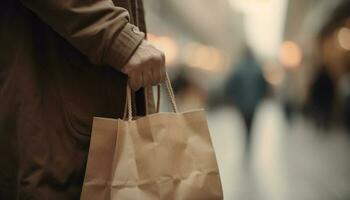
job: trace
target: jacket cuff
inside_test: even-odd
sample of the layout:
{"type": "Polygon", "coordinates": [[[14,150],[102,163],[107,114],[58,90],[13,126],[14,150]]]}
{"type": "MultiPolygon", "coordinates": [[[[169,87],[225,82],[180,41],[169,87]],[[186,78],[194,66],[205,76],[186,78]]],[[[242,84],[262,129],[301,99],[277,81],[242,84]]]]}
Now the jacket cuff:
{"type": "Polygon", "coordinates": [[[127,62],[136,50],[137,48],[145,37],[145,33],[141,32],[138,27],[135,26],[130,23],[127,23],[120,33],[118,35],[110,46],[105,55],[105,59],[104,60],[107,64],[120,71],[122,68],[127,62]]]}

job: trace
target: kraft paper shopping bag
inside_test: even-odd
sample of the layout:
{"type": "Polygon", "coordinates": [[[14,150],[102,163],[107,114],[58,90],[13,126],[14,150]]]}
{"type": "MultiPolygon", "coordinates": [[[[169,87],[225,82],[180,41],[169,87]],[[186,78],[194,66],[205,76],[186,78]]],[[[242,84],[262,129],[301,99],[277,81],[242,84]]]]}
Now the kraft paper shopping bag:
{"type": "Polygon", "coordinates": [[[201,110],[183,113],[178,113],[169,78],[166,83],[168,93],[171,100],[173,113],[156,113],[133,120],[130,89],[127,90],[128,120],[118,119],[94,118],[86,172],[82,193],[81,200],[206,200],[223,199],[223,194],[218,167],[208,128],[205,112],[201,110]]]}

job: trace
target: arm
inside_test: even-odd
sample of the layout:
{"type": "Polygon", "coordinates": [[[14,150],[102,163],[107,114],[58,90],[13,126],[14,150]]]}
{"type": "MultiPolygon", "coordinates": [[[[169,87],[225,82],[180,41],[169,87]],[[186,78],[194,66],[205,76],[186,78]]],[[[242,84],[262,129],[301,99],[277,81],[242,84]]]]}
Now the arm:
{"type": "Polygon", "coordinates": [[[137,27],[129,23],[129,16],[128,11],[120,7],[116,7],[111,0],[88,0],[84,1],[80,0],[21,0],[22,4],[31,10],[63,37],[84,54],[95,64],[102,65],[107,64],[119,70],[123,67],[135,51],[138,46],[142,41],[144,37],[144,33],[137,31],[137,27]]]}

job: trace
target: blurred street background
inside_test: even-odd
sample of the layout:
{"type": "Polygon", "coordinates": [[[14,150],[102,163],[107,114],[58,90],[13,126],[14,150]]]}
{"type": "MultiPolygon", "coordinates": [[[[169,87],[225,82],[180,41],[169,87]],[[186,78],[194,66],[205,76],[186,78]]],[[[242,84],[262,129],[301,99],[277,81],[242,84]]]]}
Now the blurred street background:
{"type": "MultiPolygon", "coordinates": [[[[180,110],[184,111],[200,108],[206,108],[209,126],[218,161],[226,200],[350,200],[350,0],[344,0],[145,0],[145,4],[148,29],[148,40],[166,53],[168,71],[172,80],[180,110]]],[[[163,108],[167,107],[166,101],[162,100],[163,108]]]]}

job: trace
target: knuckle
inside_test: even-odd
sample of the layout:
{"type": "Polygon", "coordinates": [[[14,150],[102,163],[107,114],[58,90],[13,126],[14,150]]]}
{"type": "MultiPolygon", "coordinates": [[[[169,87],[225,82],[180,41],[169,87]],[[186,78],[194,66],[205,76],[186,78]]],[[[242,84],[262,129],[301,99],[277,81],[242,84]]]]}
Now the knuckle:
{"type": "Polygon", "coordinates": [[[137,64],[138,66],[143,65],[147,62],[148,62],[148,58],[147,54],[143,54],[142,57],[141,55],[137,61],[137,64]]]}
{"type": "Polygon", "coordinates": [[[131,76],[132,76],[135,70],[135,69],[139,66],[134,63],[133,63],[131,64],[130,64],[124,67],[122,72],[123,72],[128,75],[131,76]]]}
{"type": "Polygon", "coordinates": [[[160,52],[160,58],[164,60],[165,58],[165,53],[161,51],[160,52]]]}
{"type": "Polygon", "coordinates": [[[155,56],[151,56],[149,59],[149,61],[153,63],[158,62],[158,58],[155,56]]]}
{"type": "Polygon", "coordinates": [[[158,56],[160,61],[163,63],[164,63],[165,59],[165,53],[160,51],[158,56]]]}

